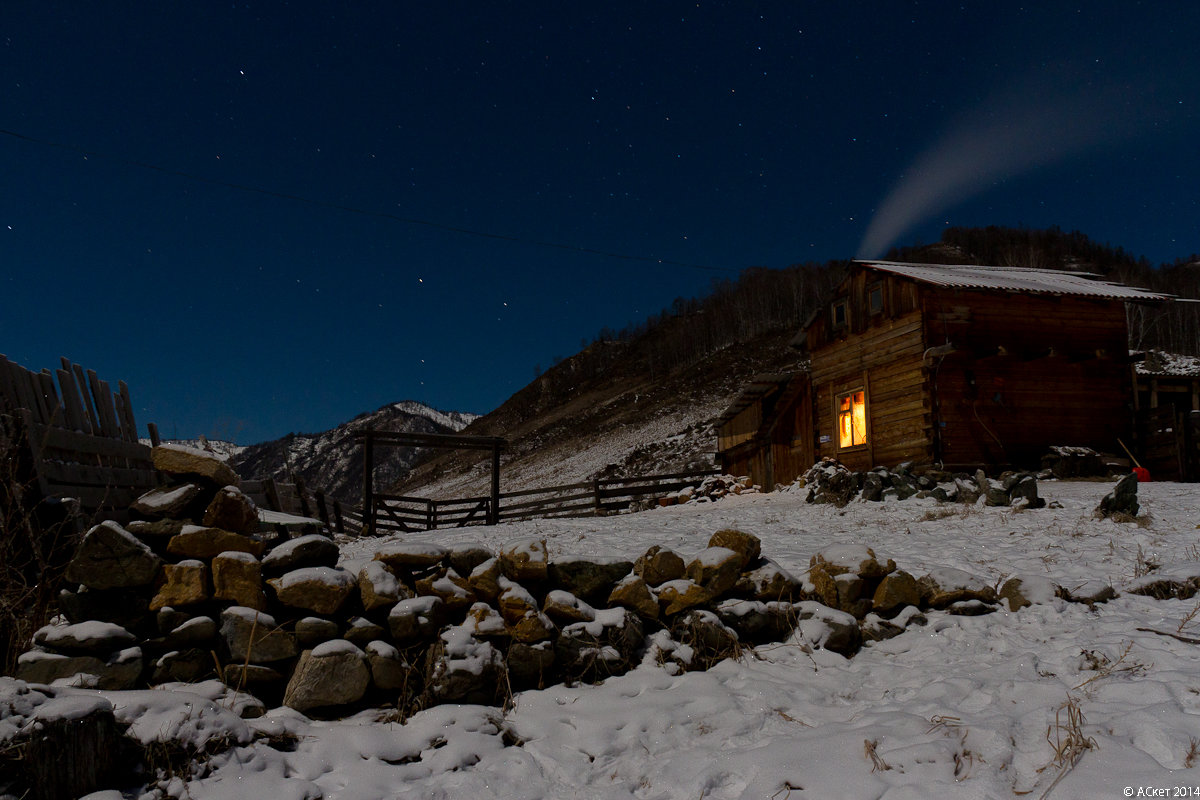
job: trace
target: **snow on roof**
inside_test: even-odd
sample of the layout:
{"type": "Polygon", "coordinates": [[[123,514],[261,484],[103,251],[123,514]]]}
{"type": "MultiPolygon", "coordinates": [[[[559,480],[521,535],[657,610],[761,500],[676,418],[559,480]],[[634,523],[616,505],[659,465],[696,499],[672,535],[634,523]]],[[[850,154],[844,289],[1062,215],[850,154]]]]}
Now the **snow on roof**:
{"type": "Polygon", "coordinates": [[[955,288],[993,290],[1028,293],[1079,296],[1128,301],[1161,301],[1173,299],[1173,296],[1101,280],[1092,273],[1021,267],[927,264],[880,261],[857,261],[866,268],[890,273],[935,285],[955,288]]]}

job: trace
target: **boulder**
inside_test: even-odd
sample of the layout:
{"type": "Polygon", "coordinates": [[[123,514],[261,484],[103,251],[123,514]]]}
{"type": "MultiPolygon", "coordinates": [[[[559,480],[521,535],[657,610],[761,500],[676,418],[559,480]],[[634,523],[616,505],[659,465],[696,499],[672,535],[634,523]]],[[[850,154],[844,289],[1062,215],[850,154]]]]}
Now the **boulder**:
{"type": "Polygon", "coordinates": [[[713,599],[711,594],[708,590],[691,580],[686,578],[665,583],[656,589],[661,614],[669,617],[686,609],[708,604],[713,599]]]}
{"type": "Polygon", "coordinates": [[[386,545],[378,550],[374,555],[374,559],[382,562],[395,571],[411,571],[438,565],[449,555],[447,549],[438,545],[423,543],[409,543],[401,542],[386,545]]]}
{"type": "Polygon", "coordinates": [[[547,576],[551,585],[589,602],[602,602],[611,592],[617,581],[627,575],[633,567],[632,562],[616,558],[590,557],[592,558],[571,558],[557,559],[547,565],[547,576]]]}
{"type": "Polygon", "coordinates": [[[239,485],[241,481],[235,471],[224,462],[202,451],[176,444],[163,444],[153,448],[152,457],[155,469],[176,476],[196,476],[204,479],[214,486],[239,485]]]}
{"type": "Polygon", "coordinates": [[[1033,475],[1022,475],[1010,488],[1011,505],[1015,508],[1024,509],[1039,509],[1045,507],[1046,503],[1044,499],[1039,496],[1037,480],[1033,475]]]}
{"type": "Polygon", "coordinates": [[[552,676],[555,664],[555,647],[552,641],[547,640],[531,644],[516,641],[509,646],[506,660],[509,679],[513,690],[534,689],[544,688],[552,676]]]}
{"type": "Polygon", "coordinates": [[[232,662],[270,663],[294,657],[298,651],[295,637],[278,627],[273,617],[250,608],[234,606],[224,610],[221,615],[220,633],[228,651],[232,662]]]}
{"type": "Polygon", "coordinates": [[[404,646],[432,639],[436,634],[445,615],[444,604],[439,598],[424,596],[399,601],[389,613],[388,622],[393,641],[398,645],[404,646]]]}
{"type": "Polygon", "coordinates": [[[507,632],[513,641],[529,644],[551,639],[558,633],[557,629],[552,621],[546,614],[536,611],[529,611],[522,618],[507,624],[507,632]]]}
{"type": "Polygon", "coordinates": [[[732,591],[736,595],[762,601],[793,601],[801,599],[803,592],[801,583],[796,577],[773,561],[761,557],[753,563],[740,576],[732,591]]]}
{"type": "Polygon", "coordinates": [[[135,645],[138,639],[124,627],[111,623],[95,621],[87,621],[76,624],[60,625],[47,625],[34,632],[33,642],[36,646],[66,655],[97,655],[106,656],[115,651],[135,645]]]}
{"type": "Polygon", "coordinates": [[[223,681],[227,686],[240,691],[246,687],[260,693],[265,687],[277,687],[286,681],[284,674],[272,667],[263,665],[242,663],[226,665],[221,676],[223,681]]]}
{"type": "Polygon", "coordinates": [[[683,578],[685,571],[685,563],[681,557],[672,550],[656,545],[648,549],[646,553],[634,563],[633,571],[649,585],[654,586],[683,578]]]}
{"type": "Polygon", "coordinates": [[[387,634],[386,628],[371,620],[361,616],[350,619],[342,638],[360,647],[365,647],[373,641],[384,638],[387,634]]]}
{"type": "Polygon", "coordinates": [[[921,603],[921,592],[916,580],[912,575],[902,570],[897,570],[883,577],[876,589],[872,598],[872,608],[875,612],[885,615],[910,605],[917,606],[921,603]]]}
{"type": "Polygon", "coordinates": [[[112,589],[144,586],[153,582],[158,575],[162,561],[150,548],[115,522],[108,521],[91,528],[81,541],[66,571],[66,580],[95,589],[112,589]]]}
{"type": "Polygon", "coordinates": [[[943,568],[932,571],[918,580],[923,602],[932,609],[945,609],[956,603],[964,601],[976,600],[986,604],[993,604],[996,599],[994,588],[981,578],[961,570],[950,568],[943,568]]]}
{"type": "Polygon", "coordinates": [[[736,633],[739,640],[756,644],[782,641],[788,637],[795,626],[797,619],[790,602],[778,601],[768,602],[740,599],[728,599],[718,604],[714,610],[721,622],[736,633]]]}
{"type": "Polygon", "coordinates": [[[191,647],[182,649],[172,649],[162,655],[154,662],[149,679],[151,684],[159,684],[173,682],[192,683],[202,681],[214,676],[216,669],[216,663],[213,659],[211,649],[199,647],[191,647]]]}
{"type": "Polygon", "coordinates": [[[693,609],[679,615],[671,625],[671,636],[677,641],[692,648],[693,653],[688,668],[694,670],[704,670],[727,658],[739,658],[741,654],[738,634],[731,628],[725,625],[715,613],[707,610],[693,609]]]}
{"type": "Polygon", "coordinates": [[[742,556],[736,552],[724,547],[709,547],[698,554],[687,566],[685,572],[686,577],[705,588],[714,597],[719,597],[732,589],[740,578],[742,565],[742,556]]]}
{"type": "Polygon", "coordinates": [[[262,560],[263,574],[269,577],[277,577],[293,570],[308,567],[336,567],[340,555],[337,545],[328,537],[318,534],[308,534],[284,542],[271,550],[262,560]]]}
{"type": "Polygon", "coordinates": [[[237,533],[220,529],[197,526],[185,526],[180,533],[170,539],[166,548],[168,554],[182,558],[210,560],[221,553],[229,551],[250,553],[257,558],[263,554],[264,546],[262,542],[237,533]]]}
{"type": "Polygon", "coordinates": [[[493,558],[482,562],[473,569],[468,578],[468,585],[478,597],[489,602],[494,602],[498,599],[501,589],[499,582],[502,575],[500,563],[498,558],[493,558]]]}
{"type": "Polygon", "coordinates": [[[299,711],[355,703],[363,697],[370,683],[371,673],[366,654],[352,643],[344,640],[333,640],[302,652],[285,691],[283,704],[299,711]]]}
{"type": "Polygon", "coordinates": [[[383,562],[373,560],[363,565],[358,574],[358,583],[363,609],[368,612],[392,606],[400,600],[415,596],[386,566],[383,562]]]}
{"type": "Polygon", "coordinates": [[[744,569],[759,559],[761,554],[761,540],[752,534],[734,529],[721,529],[712,535],[708,543],[709,548],[721,547],[734,551],[740,558],[739,571],[744,569]]]}
{"type": "Polygon", "coordinates": [[[1138,482],[1136,474],[1130,473],[1119,480],[1112,491],[1107,494],[1101,501],[1096,510],[1096,516],[1100,518],[1114,518],[1118,521],[1130,521],[1136,517],[1140,508],[1137,496],[1138,482]]]}
{"type": "Polygon", "coordinates": [[[596,612],[590,605],[569,592],[561,590],[553,590],[547,594],[541,611],[553,621],[559,624],[569,624],[577,622],[586,622],[594,620],[596,612]]]}
{"type": "Polygon", "coordinates": [[[165,552],[165,547],[170,538],[180,533],[184,527],[191,523],[178,519],[163,519],[154,521],[140,520],[133,520],[125,525],[125,530],[144,542],[157,552],[165,552]]]}
{"type": "Polygon", "coordinates": [[[609,596],[607,603],[610,607],[623,607],[633,611],[643,618],[653,620],[658,618],[660,612],[659,601],[650,589],[645,580],[635,574],[630,574],[616,584],[609,596]]]}
{"type": "Polygon", "coordinates": [[[857,621],[852,615],[812,601],[803,601],[793,606],[799,622],[796,634],[809,646],[838,653],[848,658],[853,656],[861,648],[862,640],[861,632],[857,621]]]}
{"type": "Polygon", "coordinates": [[[525,539],[511,544],[502,550],[499,557],[502,574],[510,580],[518,582],[544,582],[548,576],[548,558],[545,541],[540,539],[525,539]]]}
{"type": "Polygon", "coordinates": [[[266,609],[266,598],[262,587],[261,564],[251,553],[237,551],[226,551],[215,556],[212,561],[212,575],[215,598],[236,605],[261,610],[266,609]]]}
{"type": "Polygon", "coordinates": [[[864,501],[878,502],[883,500],[885,486],[883,478],[878,474],[874,472],[864,474],[861,496],[864,501]]]}
{"type": "Polygon", "coordinates": [[[254,533],[259,528],[258,510],[253,501],[238,488],[232,485],[227,485],[220,489],[205,510],[202,519],[202,525],[244,534],[254,533]]]}
{"type": "Polygon", "coordinates": [[[830,545],[810,558],[810,566],[823,565],[828,573],[832,575],[849,572],[864,578],[881,578],[896,569],[895,561],[888,559],[881,564],[872,548],[863,545],[851,544],[830,545]]]}
{"type": "Polygon", "coordinates": [[[34,650],[22,654],[18,657],[15,677],[28,683],[49,684],[55,681],[67,681],[70,685],[105,690],[125,690],[133,688],[142,674],[143,666],[143,654],[141,648],[136,646],[119,650],[104,657],[93,655],[71,656],[34,650]]]}
{"type": "Polygon", "coordinates": [[[291,571],[279,578],[266,581],[275,591],[278,601],[284,605],[322,615],[333,615],[358,586],[353,573],[341,568],[321,567],[308,567],[291,571]]]}
{"type": "Polygon", "coordinates": [[[523,586],[503,577],[499,581],[501,590],[498,600],[498,609],[505,620],[509,625],[514,624],[531,613],[539,613],[540,609],[536,600],[523,586]]]}
{"type": "Polygon", "coordinates": [[[487,548],[476,545],[459,545],[450,547],[446,557],[446,563],[460,575],[469,576],[477,566],[494,557],[493,553],[487,548]]]}
{"type": "Polygon", "coordinates": [[[68,621],[73,623],[94,620],[115,623],[136,633],[146,632],[153,627],[150,623],[153,618],[148,609],[150,594],[143,588],[97,590],[84,587],[77,591],[61,590],[57,598],[58,606],[68,621]]]}
{"type": "Polygon", "coordinates": [[[188,559],[175,564],[164,564],[165,582],[161,585],[149,605],[149,610],[155,612],[165,607],[183,607],[207,601],[211,596],[208,589],[208,567],[199,560],[188,559]]]}
{"type": "Polygon", "coordinates": [[[474,636],[481,639],[498,638],[506,638],[510,635],[507,626],[503,618],[496,609],[484,602],[476,602],[468,611],[462,625],[474,636]]]}
{"type": "Polygon", "coordinates": [[[137,515],[156,520],[167,518],[177,519],[187,517],[204,490],[200,485],[193,483],[185,483],[177,486],[155,488],[140,496],[130,507],[130,511],[137,515]]]}
{"type": "Polygon", "coordinates": [[[637,656],[644,641],[644,631],[640,618],[628,609],[605,609],[597,612],[596,620],[576,623],[563,628],[555,644],[556,663],[568,680],[580,680],[594,682],[609,676],[622,674],[637,664],[637,656]]]}
{"type": "Polygon", "coordinates": [[[491,643],[477,639],[462,626],[451,626],[442,631],[427,654],[425,677],[426,690],[431,697],[443,702],[494,704],[502,695],[502,688],[505,683],[505,668],[503,656],[491,643]]]}
{"type": "Polygon", "coordinates": [[[218,627],[214,619],[207,616],[198,616],[187,620],[171,629],[164,638],[164,645],[171,649],[183,649],[195,647],[204,647],[209,648],[216,639],[218,632],[218,627]]]}
{"type": "Polygon", "coordinates": [[[419,685],[420,677],[418,670],[406,660],[397,648],[387,642],[376,640],[368,644],[365,649],[372,683],[379,690],[390,692],[400,691],[403,699],[406,695],[411,695],[419,685]]]}
{"type": "Polygon", "coordinates": [[[302,649],[311,649],[324,642],[340,638],[340,630],[337,622],[319,617],[306,617],[297,621],[294,626],[294,633],[298,647],[302,649]]]}
{"type": "Polygon", "coordinates": [[[1043,604],[1051,602],[1056,596],[1057,588],[1052,582],[1041,576],[1030,576],[1018,577],[1014,576],[1005,581],[998,594],[998,599],[1006,602],[1009,610],[1014,611],[1036,604],[1043,604]]]}
{"type": "Polygon", "coordinates": [[[417,580],[415,586],[417,594],[435,596],[443,600],[446,610],[451,613],[463,611],[470,607],[478,599],[470,587],[468,581],[451,568],[448,567],[433,574],[417,580]]]}

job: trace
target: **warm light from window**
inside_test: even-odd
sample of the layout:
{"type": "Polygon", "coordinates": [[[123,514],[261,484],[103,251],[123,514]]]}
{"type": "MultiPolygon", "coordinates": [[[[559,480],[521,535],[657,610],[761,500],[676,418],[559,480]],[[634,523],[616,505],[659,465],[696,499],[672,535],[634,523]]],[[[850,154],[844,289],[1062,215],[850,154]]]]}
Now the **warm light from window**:
{"type": "Polygon", "coordinates": [[[867,440],[865,392],[861,390],[843,395],[839,399],[838,423],[839,435],[839,445],[842,449],[865,444],[867,440]]]}

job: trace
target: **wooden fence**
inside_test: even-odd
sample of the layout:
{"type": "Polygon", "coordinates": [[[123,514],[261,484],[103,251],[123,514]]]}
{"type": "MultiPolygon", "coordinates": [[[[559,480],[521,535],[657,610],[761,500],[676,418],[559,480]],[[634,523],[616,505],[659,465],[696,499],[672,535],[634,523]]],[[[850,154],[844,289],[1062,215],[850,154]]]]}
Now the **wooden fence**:
{"type": "Polygon", "coordinates": [[[321,489],[310,490],[299,476],[293,476],[293,482],[284,482],[271,479],[259,480],[242,480],[240,487],[259,507],[298,516],[319,519],[328,531],[357,536],[361,530],[361,512],[351,506],[344,506],[336,499],[329,499],[321,489]]]}
{"type": "MultiPolygon", "coordinates": [[[[697,484],[707,477],[721,473],[719,469],[626,478],[588,481],[543,488],[500,493],[496,520],[509,521],[534,518],[574,518],[624,512],[639,500],[655,499],[697,484]]],[[[373,497],[372,510],[375,532],[379,534],[487,524],[492,500],[485,496],[444,500],[375,493],[373,497]]]]}
{"type": "Polygon", "coordinates": [[[84,514],[120,518],[130,503],[157,483],[150,447],[140,444],[127,384],[119,381],[117,391],[91,371],[63,359],[61,368],[52,373],[46,368],[37,374],[0,356],[0,415],[4,416],[0,439],[28,445],[30,475],[19,476],[41,498],[76,497],[84,514]]]}

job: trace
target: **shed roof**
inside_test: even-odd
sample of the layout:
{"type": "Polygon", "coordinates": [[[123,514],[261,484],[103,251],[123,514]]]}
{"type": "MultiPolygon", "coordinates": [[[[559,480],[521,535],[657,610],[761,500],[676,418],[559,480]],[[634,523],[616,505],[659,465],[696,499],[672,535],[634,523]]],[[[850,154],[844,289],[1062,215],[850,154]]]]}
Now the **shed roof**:
{"type": "Polygon", "coordinates": [[[1062,296],[1076,296],[1125,301],[1144,302],[1173,300],[1174,296],[1102,280],[1093,273],[1019,267],[929,264],[866,260],[856,262],[869,269],[898,275],[922,282],[945,287],[973,290],[989,290],[1062,296]]]}

